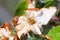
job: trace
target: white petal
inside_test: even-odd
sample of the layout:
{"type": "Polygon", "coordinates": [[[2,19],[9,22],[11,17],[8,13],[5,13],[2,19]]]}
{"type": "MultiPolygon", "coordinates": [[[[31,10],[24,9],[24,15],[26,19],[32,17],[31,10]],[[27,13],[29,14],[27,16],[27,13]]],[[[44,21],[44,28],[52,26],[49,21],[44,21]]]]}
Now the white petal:
{"type": "Polygon", "coordinates": [[[43,9],[39,10],[43,12],[43,15],[39,17],[36,17],[36,21],[39,22],[40,22],[44,25],[46,25],[55,13],[56,13],[57,9],[54,7],[50,7],[48,8],[41,8],[43,9]]]}
{"type": "Polygon", "coordinates": [[[41,35],[42,34],[40,28],[39,30],[38,24],[34,24],[31,29],[35,34],[37,34],[41,35]]]}

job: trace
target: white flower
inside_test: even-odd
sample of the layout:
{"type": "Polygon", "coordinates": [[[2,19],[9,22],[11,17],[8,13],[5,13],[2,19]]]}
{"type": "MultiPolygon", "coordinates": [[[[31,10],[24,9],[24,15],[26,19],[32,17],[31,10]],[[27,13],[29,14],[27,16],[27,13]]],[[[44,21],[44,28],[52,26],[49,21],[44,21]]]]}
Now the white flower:
{"type": "MultiPolygon", "coordinates": [[[[17,31],[17,34],[18,36],[20,38],[22,34],[25,34],[28,33],[29,31],[32,31],[33,33],[41,35],[43,33],[41,31],[42,30],[42,25],[46,25],[55,13],[56,11],[56,8],[55,7],[43,8],[38,11],[30,11],[30,10],[26,11],[27,14],[26,15],[28,15],[28,17],[25,16],[25,15],[24,16],[20,16],[17,23],[18,25],[16,26],[16,28],[18,31],[17,31]],[[27,21],[28,20],[28,18],[32,18],[30,20],[33,19],[36,22],[32,24],[32,25],[27,21]]],[[[31,22],[31,21],[30,21],[31,22]]]]}
{"type": "Polygon", "coordinates": [[[0,28],[0,37],[2,35],[8,37],[10,36],[11,32],[6,28],[7,29],[3,28],[0,28]]]}

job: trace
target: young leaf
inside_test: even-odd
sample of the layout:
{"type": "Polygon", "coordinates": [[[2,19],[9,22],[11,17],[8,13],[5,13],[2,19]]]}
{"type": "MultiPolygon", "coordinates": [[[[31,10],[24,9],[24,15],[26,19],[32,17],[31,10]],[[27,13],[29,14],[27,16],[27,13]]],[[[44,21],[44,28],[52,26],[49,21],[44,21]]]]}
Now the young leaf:
{"type": "Polygon", "coordinates": [[[60,40],[60,25],[53,27],[48,33],[48,34],[52,39],[53,40],[60,40]]]}
{"type": "Polygon", "coordinates": [[[25,12],[25,8],[27,7],[27,3],[26,0],[20,0],[20,2],[19,2],[15,12],[15,16],[18,15],[26,13],[25,12]]]}

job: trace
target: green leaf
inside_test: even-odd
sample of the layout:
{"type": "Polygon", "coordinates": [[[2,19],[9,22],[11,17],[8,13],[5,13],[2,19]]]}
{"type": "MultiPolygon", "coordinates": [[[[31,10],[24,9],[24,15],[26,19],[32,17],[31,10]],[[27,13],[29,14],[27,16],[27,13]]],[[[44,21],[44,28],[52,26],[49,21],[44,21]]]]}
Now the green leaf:
{"type": "Polygon", "coordinates": [[[55,0],[44,0],[44,3],[53,2],[55,0]]]}
{"type": "Polygon", "coordinates": [[[53,4],[53,1],[49,2],[48,2],[43,6],[46,7],[47,7],[53,4]]]}
{"type": "Polygon", "coordinates": [[[52,5],[55,1],[56,0],[36,0],[36,7],[39,8],[47,7],[52,5]]]}
{"type": "Polygon", "coordinates": [[[25,14],[25,8],[27,7],[27,3],[26,0],[20,0],[20,2],[19,2],[17,7],[15,11],[15,17],[16,15],[25,14]]]}
{"type": "Polygon", "coordinates": [[[44,0],[44,5],[45,3],[44,7],[46,7],[51,6],[54,2],[56,0],[44,0]]]}
{"type": "Polygon", "coordinates": [[[52,40],[60,40],[60,25],[56,26],[49,30],[48,35],[51,36],[52,40]]]}

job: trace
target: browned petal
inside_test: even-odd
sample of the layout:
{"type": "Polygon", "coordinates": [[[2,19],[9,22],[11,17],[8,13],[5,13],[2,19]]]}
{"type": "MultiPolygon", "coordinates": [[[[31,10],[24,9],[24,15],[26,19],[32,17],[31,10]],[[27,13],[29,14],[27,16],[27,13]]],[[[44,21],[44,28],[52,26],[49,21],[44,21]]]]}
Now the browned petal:
{"type": "Polygon", "coordinates": [[[41,9],[38,8],[26,8],[26,10],[32,10],[30,11],[35,10],[37,11],[41,9]]]}
{"type": "Polygon", "coordinates": [[[17,34],[14,35],[14,40],[17,40],[17,34]]]}
{"type": "Polygon", "coordinates": [[[16,20],[12,20],[13,25],[14,25],[18,22],[16,20]]]}
{"type": "Polygon", "coordinates": [[[4,22],[4,25],[3,25],[5,29],[7,27],[11,32],[11,28],[9,23],[8,22],[4,22]]]}
{"type": "Polygon", "coordinates": [[[8,38],[4,36],[3,38],[2,36],[2,40],[9,40],[9,38],[8,38]]]}
{"type": "Polygon", "coordinates": [[[18,16],[14,17],[12,20],[12,24],[15,25],[18,21],[18,16]]]}
{"type": "Polygon", "coordinates": [[[3,28],[3,25],[1,25],[0,28],[3,28]]]}
{"type": "Polygon", "coordinates": [[[24,40],[22,36],[21,36],[20,40],[24,40]]]}

